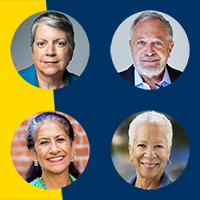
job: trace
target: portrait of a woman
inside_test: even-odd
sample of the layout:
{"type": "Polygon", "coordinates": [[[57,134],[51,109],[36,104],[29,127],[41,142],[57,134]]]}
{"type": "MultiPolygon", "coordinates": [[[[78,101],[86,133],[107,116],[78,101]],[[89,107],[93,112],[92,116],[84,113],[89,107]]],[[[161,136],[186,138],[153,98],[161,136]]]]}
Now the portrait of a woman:
{"type": "Polygon", "coordinates": [[[129,127],[129,152],[130,158],[129,163],[131,166],[135,165],[136,175],[132,177],[129,181],[129,183],[139,188],[146,189],[156,189],[164,187],[172,183],[172,181],[164,170],[165,165],[166,166],[167,162],[171,162],[169,159],[172,146],[172,137],[173,135],[172,130],[172,126],[169,120],[162,114],[158,113],[154,111],[149,111],[141,114],[136,117],[131,123],[129,127]]]}
{"type": "Polygon", "coordinates": [[[30,166],[27,173],[26,177],[26,181],[35,186],[46,190],[51,189],[56,189],[64,187],[72,183],[79,177],[80,173],[76,167],[73,162],[74,158],[74,153],[76,144],[74,131],[68,119],[60,114],[53,112],[46,112],[40,114],[32,120],[28,128],[28,131],[26,135],[27,148],[28,148],[34,160],[30,166]]]}
{"type": "Polygon", "coordinates": [[[30,30],[31,38],[31,42],[30,47],[31,51],[31,55],[33,63],[30,67],[20,70],[19,73],[24,80],[33,85],[40,88],[47,89],[56,89],[61,88],[70,84],[76,80],[78,76],[70,72],[66,69],[72,58],[75,46],[74,37],[74,32],[72,24],[67,17],[63,14],[58,12],[52,11],[48,11],[39,16],[34,22],[30,30]]]}

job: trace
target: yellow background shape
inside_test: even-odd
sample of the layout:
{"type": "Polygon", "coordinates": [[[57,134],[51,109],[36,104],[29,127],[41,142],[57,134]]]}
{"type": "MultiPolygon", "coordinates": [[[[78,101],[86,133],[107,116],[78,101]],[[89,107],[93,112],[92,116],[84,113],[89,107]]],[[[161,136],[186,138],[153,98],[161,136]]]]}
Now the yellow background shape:
{"type": "Polygon", "coordinates": [[[0,199],[24,199],[28,200],[47,199],[62,199],[61,189],[53,190],[45,190],[37,188],[27,183],[17,172],[13,164],[10,151],[10,148],[13,136],[19,125],[30,116],[41,111],[51,110],[55,110],[54,101],[53,90],[46,90],[34,87],[21,78],[21,77],[16,70],[13,64],[11,56],[11,46],[13,35],[18,27],[25,19],[34,14],[46,10],[46,0],[24,1],[17,1],[19,0],[11,1],[0,1],[0,17],[1,21],[0,42],[0,61],[1,59],[0,67],[1,71],[0,75],[1,95],[1,112],[0,116],[1,128],[0,150],[1,154],[0,169],[1,176],[0,187],[0,199]]]}

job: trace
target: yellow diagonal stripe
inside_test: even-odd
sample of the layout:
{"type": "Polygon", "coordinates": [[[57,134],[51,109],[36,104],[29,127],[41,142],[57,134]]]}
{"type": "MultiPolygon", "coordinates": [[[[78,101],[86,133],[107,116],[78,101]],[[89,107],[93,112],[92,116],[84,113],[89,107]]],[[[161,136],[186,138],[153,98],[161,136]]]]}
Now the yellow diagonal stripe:
{"type": "MultiPolygon", "coordinates": [[[[19,125],[28,117],[36,113],[47,110],[54,110],[54,98],[52,90],[46,90],[34,87],[23,80],[18,74],[12,62],[10,51],[13,35],[20,24],[28,17],[38,12],[46,10],[46,1],[42,0],[30,1],[21,1],[15,0],[13,1],[0,1],[0,17],[1,21],[0,42],[0,58],[1,62],[0,67],[1,71],[0,75],[1,87],[1,112],[0,116],[1,126],[1,135],[0,146],[1,154],[0,169],[1,175],[0,190],[1,192],[0,199],[27,199],[25,200],[34,199],[34,200],[41,199],[62,199],[61,189],[55,190],[43,190],[32,186],[22,179],[20,175],[17,172],[13,164],[10,152],[10,146],[14,134],[19,125]]],[[[20,46],[18,50],[20,51],[20,46]]]]}

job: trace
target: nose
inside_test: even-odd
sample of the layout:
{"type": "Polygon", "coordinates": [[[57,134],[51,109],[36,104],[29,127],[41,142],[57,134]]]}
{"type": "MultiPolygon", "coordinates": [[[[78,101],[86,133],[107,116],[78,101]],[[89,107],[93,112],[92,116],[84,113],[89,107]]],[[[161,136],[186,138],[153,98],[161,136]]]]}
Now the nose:
{"type": "Polygon", "coordinates": [[[154,55],[155,52],[154,51],[153,45],[151,43],[147,43],[149,44],[146,44],[146,55],[150,56],[154,55]]]}
{"type": "Polygon", "coordinates": [[[49,152],[53,154],[56,154],[60,152],[60,149],[58,145],[54,142],[52,142],[50,148],[49,152]]]}
{"type": "Polygon", "coordinates": [[[46,53],[47,56],[55,56],[56,54],[56,52],[55,47],[53,43],[49,43],[47,46],[46,53]]]}
{"type": "Polygon", "coordinates": [[[149,159],[152,159],[156,157],[156,154],[153,148],[151,147],[150,147],[146,149],[144,156],[149,159]]]}

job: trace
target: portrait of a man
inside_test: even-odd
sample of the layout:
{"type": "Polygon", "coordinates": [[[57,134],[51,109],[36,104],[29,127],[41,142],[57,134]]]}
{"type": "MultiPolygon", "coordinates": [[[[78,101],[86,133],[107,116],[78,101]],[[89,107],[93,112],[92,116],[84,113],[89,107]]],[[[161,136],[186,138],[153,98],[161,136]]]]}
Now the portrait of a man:
{"type": "MultiPolygon", "coordinates": [[[[115,66],[120,76],[129,83],[139,88],[149,90],[153,90],[168,86],[172,83],[181,75],[183,70],[181,70],[176,66],[168,64],[168,60],[173,53],[174,47],[176,43],[173,38],[174,34],[172,26],[168,20],[160,14],[154,11],[146,11],[139,14],[132,22],[130,29],[129,49],[131,53],[131,60],[132,64],[128,68],[120,70],[115,66]]],[[[112,54],[112,48],[111,51],[112,54]]],[[[114,57],[114,55],[111,56],[114,57]]]]}

